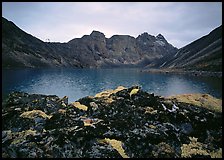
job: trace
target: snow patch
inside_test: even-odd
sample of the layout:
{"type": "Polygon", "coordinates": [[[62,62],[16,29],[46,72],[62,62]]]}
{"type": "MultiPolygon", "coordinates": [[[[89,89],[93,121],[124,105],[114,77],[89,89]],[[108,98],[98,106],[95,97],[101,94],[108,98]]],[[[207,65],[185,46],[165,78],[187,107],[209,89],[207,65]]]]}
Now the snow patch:
{"type": "Polygon", "coordinates": [[[167,62],[167,61],[163,63],[160,67],[163,67],[167,62]]]}
{"type": "Polygon", "coordinates": [[[162,103],[162,106],[164,110],[167,110],[166,106],[162,103]]]}
{"type": "Polygon", "coordinates": [[[165,46],[165,43],[162,41],[158,40],[154,42],[162,46],[165,46]]]}
{"type": "Polygon", "coordinates": [[[180,51],[179,51],[173,56],[176,57],[179,53],[180,51]]]}
{"type": "Polygon", "coordinates": [[[162,103],[162,108],[163,106],[164,111],[168,110],[168,112],[177,112],[175,111],[179,109],[179,107],[177,107],[174,103],[171,110],[169,109],[162,103]]]}

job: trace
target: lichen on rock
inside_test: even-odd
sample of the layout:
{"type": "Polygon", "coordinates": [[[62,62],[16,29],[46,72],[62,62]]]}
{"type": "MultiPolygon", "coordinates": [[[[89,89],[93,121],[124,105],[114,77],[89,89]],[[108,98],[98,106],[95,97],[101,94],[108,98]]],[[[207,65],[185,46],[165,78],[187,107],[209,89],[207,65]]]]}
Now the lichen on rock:
{"type": "MultiPolygon", "coordinates": [[[[81,98],[73,103],[67,104],[67,97],[60,98],[54,95],[45,95],[31,94],[20,92],[12,92],[2,103],[2,157],[5,158],[106,158],[178,158],[186,157],[193,158],[201,157],[206,158],[222,158],[222,113],[207,107],[198,106],[194,103],[188,103],[179,101],[173,98],[166,98],[145,92],[139,86],[134,86],[129,88],[119,87],[117,89],[105,92],[101,92],[98,96],[89,96],[81,98]]],[[[210,96],[204,95],[205,98],[211,98],[210,96]]]]}
{"type": "Polygon", "coordinates": [[[218,99],[208,94],[201,94],[197,93],[199,94],[186,94],[171,96],[165,98],[168,100],[175,100],[175,101],[187,103],[199,106],[199,107],[203,107],[214,111],[221,112],[222,112],[222,100],[220,99],[218,99]]]}
{"type": "Polygon", "coordinates": [[[73,106],[77,108],[82,110],[87,111],[88,107],[82,104],[79,103],[81,102],[75,102],[71,103],[73,106]]]}
{"type": "Polygon", "coordinates": [[[123,158],[129,158],[125,153],[124,149],[122,147],[122,142],[118,140],[114,139],[105,138],[105,141],[111,145],[114,149],[116,149],[123,158]]]}
{"type": "Polygon", "coordinates": [[[50,116],[44,113],[43,111],[39,110],[31,110],[33,111],[28,111],[21,114],[20,117],[25,118],[34,119],[36,117],[41,117],[45,119],[49,119],[53,116],[50,116]]]}

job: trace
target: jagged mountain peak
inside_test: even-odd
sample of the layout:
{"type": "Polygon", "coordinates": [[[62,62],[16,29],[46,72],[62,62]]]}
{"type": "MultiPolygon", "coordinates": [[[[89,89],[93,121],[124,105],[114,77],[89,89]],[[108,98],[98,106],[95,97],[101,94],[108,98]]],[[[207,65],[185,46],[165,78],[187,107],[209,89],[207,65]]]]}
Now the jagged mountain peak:
{"type": "Polygon", "coordinates": [[[103,33],[99,31],[93,30],[90,35],[90,36],[95,37],[101,37],[105,38],[105,37],[104,33],[103,33]]]}
{"type": "Polygon", "coordinates": [[[67,43],[62,44],[58,43],[46,43],[28,34],[22,30],[5,19],[4,24],[2,21],[3,35],[3,48],[2,46],[3,67],[12,67],[16,66],[23,67],[35,67],[46,66],[53,67],[57,66],[66,67],[106,67],[126,65],[134,65],[141,64],[141,66],[143,62],[151,63],[153,60],[158,59],[168,54],[174,54],[176,51],[176,49],[166,43],[158,42],[157,38],[145,32],[136,38],[129,35],[114,35],[110,38],[106,38],[104,34],[100,31],[94,30],[89,35],[85,35],[80,38],[75,38],[71,40],[67,43]]]}
{"type": "Polygon", "coordinates": [[[144,32],[137,37],[138,38],[144,39],[147,38],[155,38],[155,36],[151,35],[146,32],[144,32]]]}
{"type": "Polygon", "coordinates": [[[165,38],[162,34],[159,33],[156,37],[157,39],[163,41],[167,42],[165,38]]]}

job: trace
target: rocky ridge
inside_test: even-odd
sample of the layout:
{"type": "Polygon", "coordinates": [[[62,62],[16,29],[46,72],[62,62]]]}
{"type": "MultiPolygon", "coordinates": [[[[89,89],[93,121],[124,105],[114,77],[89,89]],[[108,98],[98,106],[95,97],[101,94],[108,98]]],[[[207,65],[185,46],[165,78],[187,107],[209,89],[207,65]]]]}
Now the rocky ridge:
{"type": "MultiPolygon", "coordinates": [[[[201,95],[202,99],[198,97],[193,100],[198,102],[192,104],[193,98],[189,104],[184,98],[182,103],[180,97],[170,97],[166,98],[143,91],[140,87],[136,86],[129,88],[120,87],[116,89],[101,92],[92,97],[88,96],[80,99],[75,102],[68,104],[68,97],[60,98],[54,95],[49,95],[29,94],[21,92],[12,92],[2,103],[2,157],[19,158],[17,157],[26,158],[92,158],[158,158],[200,157],[207,158],[222,157],[222,115],[221,111],[205,105],[206,101],[212,97],[205,95],[201,95]]],[[[221,103],[214,98],[212,98],[215,107],[221,108],[221,103]]]]}
{"type": "Polygon", "coordinates": [[[222,25],[211,31],[208,35],[204,36],[185,46],[179,49],[169,44],[162,34],[155,36],[148,34],[147,32],[143,33],[136,38],[128,35],[114,35],[107,39],[104,34],[98,31],[94,31],[89,35],[85,35],[80,38],[75,38],[66,43],[50,42],[44,42],[23,31],[13,23],[2,17],[2,67],[7,68],[30,67],[28,68],[53,67],[94,68],[128,67],[140,67],[146,70],[151,69],[158,69],[175,71],[176,70],[195,72],[201,71],[216,72],[222,72],[222,25]]]}
{"type": "Polygon", "coordinates": [[[177,48],[168,43],[164,37],[160,34],[156,36],[149,35],[148,33],[144,33],[135,38],[128,35],[115,35],[107,39],[104,34],[98,31],[94,31],[89,35],[85,35],[80,38],[75,38],[66,43],[44,42],[21,30],[13,23],[2,17],[2,58],[3,60],[2,67],[8,68],[19,67],[28,67],[32,68],[39,67],[73,67],[82,68],[123,67],[136,67],[143,66],[161,58],[162,56],[174,54],[177,50],[177,48]]]}

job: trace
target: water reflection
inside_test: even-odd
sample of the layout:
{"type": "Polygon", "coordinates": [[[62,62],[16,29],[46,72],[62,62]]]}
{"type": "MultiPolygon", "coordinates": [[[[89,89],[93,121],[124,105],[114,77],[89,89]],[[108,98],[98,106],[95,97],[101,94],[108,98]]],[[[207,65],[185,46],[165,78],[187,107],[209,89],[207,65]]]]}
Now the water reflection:
{"type": "Polygon", "coordinates": [[[152,74],[140,72],[136,69],[21,69],[17,70],[3,70],[2,79],[2,91],[3,95],[7,94],[12,91],[22,91],[30,93],[48,94],[55,95],[62,97],[66,95],[69,97],[69,102],[74,101],[82,97],[90,95],[94,95],[97,93],[107,89],[113,89],[121,85],[127,87],[134,85],[140,85],[145,91],[152,92],[158,95],[168,96],[177,94],[192,93],[207,93],[219,98],[221,98],[222,94],[222,78],[202,77],[196,77],[180,75],[158,74],[152,74]]]}

